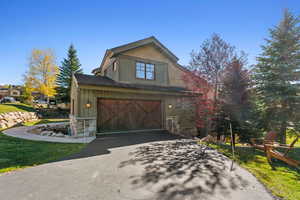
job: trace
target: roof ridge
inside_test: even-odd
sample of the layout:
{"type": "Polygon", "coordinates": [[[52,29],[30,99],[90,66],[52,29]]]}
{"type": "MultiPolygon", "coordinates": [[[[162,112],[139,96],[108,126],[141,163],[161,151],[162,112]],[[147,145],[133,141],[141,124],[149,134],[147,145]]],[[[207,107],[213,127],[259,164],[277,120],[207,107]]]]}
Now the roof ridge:
{"type": "Polygon", "coordinates": [[[106,49],[111,51],[117,48],[124,47],[122,46],[127,46],[131,44],[140,42],[150,39],[154,39],[158,40],[153,36],[149,36],[151,37],[148,37],[138,40],[131,42],[127,42],[129,43],[123,44],[112,48],[106,49]]]}
{"type": "Polygon", "coordinates": [[[128,43],[111,48],[106,50],[103,58],[99,68],[95,68],[92,72],[93,73],[97,73],[102,68],[104,61],[108,56],[113,57],[111,56],[117,55],[123,52],[136,48],[153,43],[156,47],[161,49],[163,54],[169,58],[173,62],[179,64],[177,63],[179,59],[175,54],[174,54],[165,46],[154,36],[150,36],[143,39],[128,43]],[[112,55],[108,55],[111,51],[112,55]]]}

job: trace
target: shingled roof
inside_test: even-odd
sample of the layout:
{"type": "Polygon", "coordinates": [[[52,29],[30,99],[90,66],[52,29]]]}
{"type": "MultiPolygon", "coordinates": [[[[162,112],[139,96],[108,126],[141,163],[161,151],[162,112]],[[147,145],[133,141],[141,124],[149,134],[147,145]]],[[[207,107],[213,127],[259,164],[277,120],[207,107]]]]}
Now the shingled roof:
{"type": "Polygon", "coordinates": [[[76,79],[76,80],[79,85],[101,86],[124,88],[142,90],[159,91],[172,92],[187,93],[188,91],[184,88],[181,87],[167,86],[148,85],[144,84],[124,83],[118,82],[111,79],[105,76],[100,76],[81,74],[76,74],[74,75],[76,79]]]}

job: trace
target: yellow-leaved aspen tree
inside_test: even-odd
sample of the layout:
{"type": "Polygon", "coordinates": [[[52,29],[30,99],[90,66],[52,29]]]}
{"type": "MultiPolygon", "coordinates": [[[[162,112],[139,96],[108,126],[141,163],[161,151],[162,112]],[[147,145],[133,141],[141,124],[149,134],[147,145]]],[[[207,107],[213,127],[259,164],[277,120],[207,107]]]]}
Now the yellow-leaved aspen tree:
{"type": "Polygon", "coordinates": [[[49,98],[54,96],[56,93],[56,79],[58,72],[58,66],[56,65],[55,58],[53,51],[49,50],[45,50],[33,49],[31,55],[29,65],[29,70],[26,75],[27,79],[31,80],[32,87],[36,91],[40,92],[47,100],[48,106],[49,104],[49,98]]]}
{"type": "Polygon", "coordinates": [[[33,95],[31,94],[35,91],[34,87],[33,89],[34,81],[32,77],[28,76],[28,74],[27,72],[24,76],[24,92],[23,96],[26,103],[31,104],[32,104],[34,99],[33,100],[33,95]]]}

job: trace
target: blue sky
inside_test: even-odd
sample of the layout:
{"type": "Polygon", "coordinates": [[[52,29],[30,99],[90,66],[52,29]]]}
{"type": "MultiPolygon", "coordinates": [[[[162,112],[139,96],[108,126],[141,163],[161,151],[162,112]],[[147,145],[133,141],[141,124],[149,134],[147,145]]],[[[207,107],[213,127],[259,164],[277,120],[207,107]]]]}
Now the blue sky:
{"type": "Polygon", "coordinates": [[[99,65],[106,49],[154,35],[180,59],[180,63],[185,65],[189,63],[191,49],[197,50],[200,44],[213,33],[218,33],[227,41],[249,54],[249,64],[255,63],[255,58],[260,52],[260,47],[264,42],[264,38],[268,36],[268,30],[279,22],[284,8],[288,8],[295,14],[300,15],[300,0],[253,0],[249,1],[235,0],[188,0],[184,1],[168,0],[140,0],[136,1],[128,0],[103,1],[99,0],[75,0],[0,0],[0,84],[21,84],[23,75],[28,67],[28,59],[33,48],[39,48],[44,49],[49,48],[53,49],[56,55],[58,66],[65,56],[70,43],[74,44],[85,73],[90,73],[92,69],[99,65]]]}

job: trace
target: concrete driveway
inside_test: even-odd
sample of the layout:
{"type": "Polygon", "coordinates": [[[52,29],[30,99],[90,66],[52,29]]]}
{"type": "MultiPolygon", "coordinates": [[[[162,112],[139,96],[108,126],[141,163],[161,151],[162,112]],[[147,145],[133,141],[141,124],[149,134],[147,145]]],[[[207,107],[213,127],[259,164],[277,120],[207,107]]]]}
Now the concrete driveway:
{"type": "Polygon", "coordinates": [[[213,150],[202,148],[193,141],[174,137],[164,133],[153,133],[144,133],[109,135],[100,137],[88,145],[81,153],[72,156],[62,161],[54,162],[9,173],[0,175],[0,199],[11,200],[116,200],[191,200],[197,199],[206,200],[221,200],[225,199],[236,200],[253,200],[260,199],[269,200],[274,199],[251,174],[235,165],[235,171],[229,171],[231,161],[213,150]]]}

